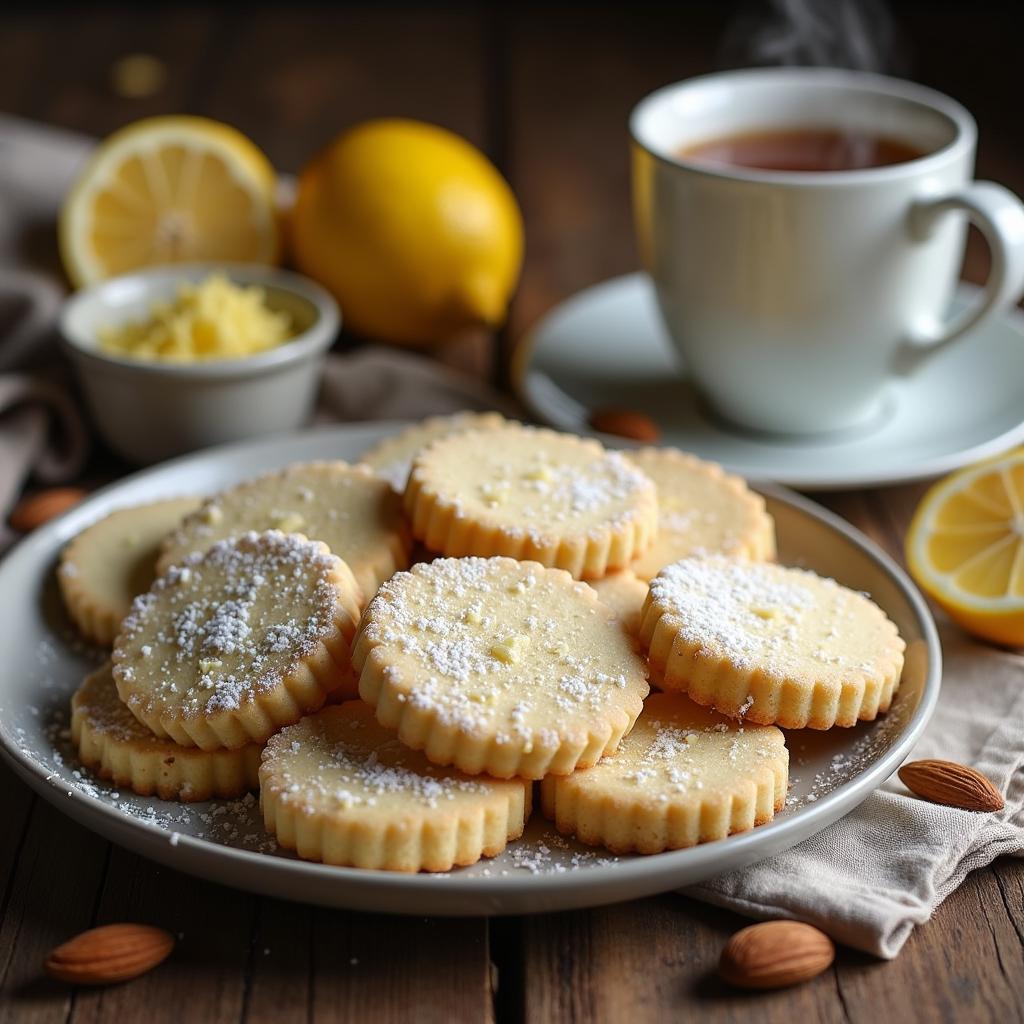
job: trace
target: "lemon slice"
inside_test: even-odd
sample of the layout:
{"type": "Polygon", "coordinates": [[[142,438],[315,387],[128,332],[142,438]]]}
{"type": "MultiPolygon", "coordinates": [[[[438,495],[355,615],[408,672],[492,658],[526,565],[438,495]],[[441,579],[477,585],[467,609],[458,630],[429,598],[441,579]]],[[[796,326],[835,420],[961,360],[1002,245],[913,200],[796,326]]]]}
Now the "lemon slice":
{"type": "Polygon", "coordinates": [[[204,118],[189,116],[164,116],[142,120],[119,131],[104,141],[84,168],[61,210],[59,229],[61,255],[70,280],[79,287],[144,266],[187,261],[276,263],[280,248],[275,202],[275,173],[264,154],[235,128],[204,118]]]}
{"type": "Polygon", "coordinates": [[[989,640],[1013,646],[1024,645],[1024,449],[1019,449],[960,471],[938,482],[926,493],[916,511],[906,539],[906,557],[915,580],[965,629],[989,640]]]}

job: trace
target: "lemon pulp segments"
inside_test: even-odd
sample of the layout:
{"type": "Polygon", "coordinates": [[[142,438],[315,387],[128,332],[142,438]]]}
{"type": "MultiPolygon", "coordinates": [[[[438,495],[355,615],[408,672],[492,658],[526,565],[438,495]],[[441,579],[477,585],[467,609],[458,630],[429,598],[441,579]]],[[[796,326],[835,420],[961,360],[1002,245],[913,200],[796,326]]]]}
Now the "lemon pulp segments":
{"type": "Polygon", "coordinates": [[[81,174],[61,210],[60,248],[68,276],[79,286],[147,265],[190,260],[276,263],[280,254],[275,202],[275,174],[262,152],[236,129],[205,118],[182,116],[147,118],[116,133],[102,143],[81,174]]]}
{"type": "Polygon", "coordinates": [[[927,493],[918,508],[907,537],[907,559],[914,577],[954,618],[971,631],[1003,643],[1024,644],[1024,450],[1019,450],[963,470],[939,482],[927,493]]]}

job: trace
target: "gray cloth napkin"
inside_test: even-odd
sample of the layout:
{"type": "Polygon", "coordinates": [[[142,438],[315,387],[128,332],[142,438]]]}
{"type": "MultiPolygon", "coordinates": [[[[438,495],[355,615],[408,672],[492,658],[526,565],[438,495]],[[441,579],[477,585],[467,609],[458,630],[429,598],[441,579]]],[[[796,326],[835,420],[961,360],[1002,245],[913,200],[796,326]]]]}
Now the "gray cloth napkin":
{"type": "MultiPolygon", "coordinates": [[[[922,923],[969,872],[1003,854],[1024,854],[1024,658],[970,641],[952,625],[943,626],[945,674],[938,710],[913,757],[937,756],[974,764],[1006,794],[1006,810],[996,815],[980,815],[932,805],[910,796],[895,777],[845,818],[794,849],[688,890],[686,894],[759,918],[790,917],[813,922],[845,944],[888,958],[896,955],[915,925],[922,923]]],[[[496,407],[514,413],[513,405],[473,379],[401,351],[371,350],[328,360],[318,417],[319,421],[408,418],[463,409],[496,407]]],[[[18,240],[26,229],[49,224],[71,174],[89,147],[86,139],[0,116],[0,292],[26,293],[27,248],[18,240]]],[[[80,448],[62,463],[46,424],[56,415],[66,431],[79,438],[84,434],[69,398],[48,376],[2,375],[31,351],[41,317],[32,321],[33,331],[8,331],[0,309],[0,511],[4,511],[31,466],[44,479],[72,478],[81,462],[80,448]]]]}

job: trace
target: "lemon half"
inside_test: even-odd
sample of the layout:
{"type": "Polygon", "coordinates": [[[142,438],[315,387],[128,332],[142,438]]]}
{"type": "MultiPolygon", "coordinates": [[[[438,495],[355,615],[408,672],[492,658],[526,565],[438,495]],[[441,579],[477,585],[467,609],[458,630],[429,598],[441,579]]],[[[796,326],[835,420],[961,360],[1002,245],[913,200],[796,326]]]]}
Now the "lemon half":
{"type": "Polygon", "coordinates": [[[910,571],[920,586],[959,624],[976,635],[1005,645],[1024,646],[1024,449],[1019,449],[956,472],[930,487],[917,508],[906,539],[906,555],[910,571]]]}
{"type": "Polygon", "coordinates": [[[254,144],[234,128],[206,118],[180,115],[146,118],[115,133],[103,141],[84,168],[60,210],[59,239],[63,264],[74,286],[81,287],[146,265],[191,261],[277,263],[281,251],[275,203],[276,176],[270,162],[254,144]]]}

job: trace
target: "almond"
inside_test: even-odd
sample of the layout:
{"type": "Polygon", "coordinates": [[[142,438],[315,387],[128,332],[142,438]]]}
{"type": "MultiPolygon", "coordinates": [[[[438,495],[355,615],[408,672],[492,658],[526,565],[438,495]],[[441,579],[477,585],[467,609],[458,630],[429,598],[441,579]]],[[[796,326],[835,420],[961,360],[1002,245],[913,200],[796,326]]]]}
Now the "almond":
{"type": "Polygon", "coordinates": [[[1001,810],[1004,806],[1004,798],[987,777],[974,769],[954,762],[934,759],[926,759],[904,764],[898,771],[899,778],[912,793],[931,802],[972,811],[989,812],[1001,810]]]}
{"type": "Polygon", "coordinates": [[[26,533],[37,528],[58,515],[78,504],[87,496],[87,492],[79,488],[66,487],[44,490],[20,501],[10,513],[9,524],[13,530],[26,533]]]}
{"type": "Polygon", "coordinates": [[[54,949],[45,960],[44,967],[47,973],[58,980],[81,985],[101,985],[128,980],[147,972],[165,959],[173,949],[174,939],[170,933],[157,927],[128,923],[103,926],[86,931],[54,949]]]}
{"type": "Polygon", "coordinates": [[[733,935],[722,952],[719,965],[719,974],[728,983],[743,988],[772,989],[790,986],[809,980],[826,970],[834,960],[835,948],[828,936],[813,926],[800,922],[780,920],[760,923],[745,928],[733,935]]]}
{"type": "Polygon", "coordinates": [[[608,407],[594,410],[589,417],[589,424],[594,430],[647,443],[655,443],[661,438],[661,431],[656,423],[644,413],[627,409],[608,407]]]}

